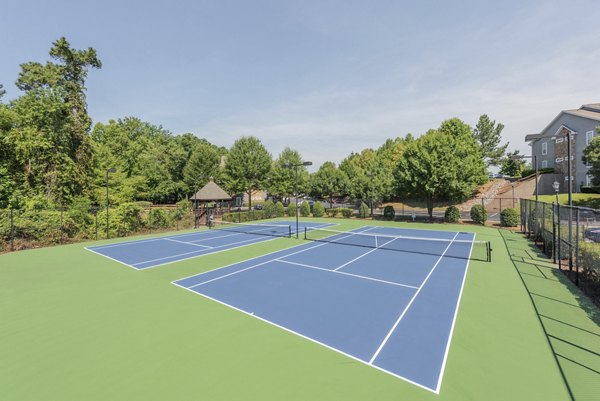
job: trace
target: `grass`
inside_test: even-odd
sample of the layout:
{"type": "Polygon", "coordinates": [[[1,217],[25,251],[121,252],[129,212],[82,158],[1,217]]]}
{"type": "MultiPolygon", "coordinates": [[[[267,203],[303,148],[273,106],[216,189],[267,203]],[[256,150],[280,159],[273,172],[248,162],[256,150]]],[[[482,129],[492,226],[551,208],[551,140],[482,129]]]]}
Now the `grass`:
{"type": "MultiPolygon", "coordinates": [[[[574,206],[579,206],[595,208],[600,208],[600,194],[595,194],[573,193],[572,198],[574,206]]],[[[556,195],[539,195],[538,197],[539,201],[543,202],[550,203],[556,202],[556,195]]],[[[565,205],[568,204],[568,193],[559,193],[558,200],[561,205],[565,205]]],[[[529,199],[535,199],[535,196],[534,196],[529,199]]]]}
{"type": "MultiPolygon", "coordinates": [[[[570,400],[569,390],[575,394],[593,393],[595,383],[567,374],[569,388],[563,379],[556,352],[600,372],[591,353],[585,361],[550,342],[530,289],[521,279],[528,272],[515,267],[513,249],[527,249],[528,245],[520,235],[511,233],[507,239],[495,228],[461,225],[393,223],[335,219],[309,219],[315,221],[340,223],[336,229],[352,229],[368,224],[427,229],[477,232],[477,239],[492,241],[494,263],[471,261],[440,393],[436,395],[306,340],[169,284],[174,280],[298,244],[302,240],[280,239],[141,271],[134,270],[84,250],[84,243],[0,255],[0,385],[3,400],[299,400],[505,400],[570,400]]],[[[540,299],[559,297],[558,308],[549,307],[552,319],[583,329],[584,335],[564,338],[559,332],[552,334],[576,344],[581,349],[596,349],[600,332],[583,305],[586,298],[560,280],[552,280],[560,295],[543,287],[534,288],[540,299]]],[[[586,378],[593,377],[590,369],[586,378]]]]}

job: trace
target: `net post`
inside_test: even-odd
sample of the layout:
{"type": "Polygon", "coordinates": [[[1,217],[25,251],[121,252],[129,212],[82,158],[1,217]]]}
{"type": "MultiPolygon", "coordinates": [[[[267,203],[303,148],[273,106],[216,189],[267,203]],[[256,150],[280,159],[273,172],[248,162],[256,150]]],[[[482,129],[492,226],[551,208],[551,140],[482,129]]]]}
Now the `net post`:
{"type": "Polygon", "coordinates": [[[487,257],[487,261],[490,262],[491,262],[491,256],[492,250],[491,245],[491,241],[487,241],[486,243],[487,257]]]}
{"type": "Polygon", "coordinates": [[[291,225],[288,225],[288,238],[291,238],[292,236],[292,232],[291,225]]]}
{"type": "Polygon", "coordinates": [[[304,230],[304,239],[307,240],[307,228],[305,225],[304,230]]]}

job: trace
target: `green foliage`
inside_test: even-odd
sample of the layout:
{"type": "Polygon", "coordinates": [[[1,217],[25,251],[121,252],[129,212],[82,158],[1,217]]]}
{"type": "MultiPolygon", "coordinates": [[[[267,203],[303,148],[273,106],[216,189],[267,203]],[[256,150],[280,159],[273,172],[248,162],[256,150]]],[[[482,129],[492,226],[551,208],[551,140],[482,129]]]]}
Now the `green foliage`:
{"type": "Polygon", "coordinates": [[[384,209],[383,214],[385,219],[390,221],[395,219],[395,210],[393,206],[389,205],[388,205],[384,207],[384,209]]]}
{"type": "MultiPolygon", "coordinates": [[[[595,186],[600,186],[600,137],[596,135],[591,141],[589,145],[584,149],[583,154],[583,162],[587,165],[593,166],[587,171],[592,175],[592,184],[595,186]]],[[[600,126],[596,131],[600,132],[600,126]]]]}
{"type": "Polygon", "coordinates": [[[589,242],[579,241],[579,254],[580,256],[579,265],[583,267],[583,274],[586,279],[596,284],[600,284],[600,244],[593,242],[589,242]]]}
{"type": "Polygon", "coordinates": [[[322,217],[325,213],[325,209],[322,203],[320,202],[315,202],[314,207],[313,205],[313,210],[312,212],[314,217],[322,217]]]}
{"type": "Polygon", "coordinates": [[[502,157],[508,146],[508,142],[504,145],[500,145],[501,139],[501,133],[504,127],[504,125],[491,120],[486,114],[481,115],[475,128],[473,134],[480,146],[481,152],[486,161],[487,166],[498,165],[502,157]]]}
{"type": "Polygon", "coordinates": [[[242,222],[240,223],[246,222],[265,219],[264,210],[252,210],[248,211],[229,213],[223,213],[223,221],[236,222],[242,222]]]}
{"type": "Polygon", "coordinates": [[[600,194],[600,186],[594,186],[592,187],[581,187],[580,190],[583,193],[587,193],[600,194]]]}
{"type": "Polygon", "coordinates": [[[308,217],[310,214],[310,207],[309,203],[306,200],[301,203],[299,212],[302,217],[308,217]]]}
{"type": "Polygon", "coordinates": [[[276,211],[275,205],[271,199],[265,201],[263,207],[263,211],[265,219],[275,217],[276,211]]]}
{"type": "Polygon", "coordinates": [[[291,217],[296,215],[296,211],[297,207],[296,203],[292,202],[289,203],[287,210],[287,215],[291,217]]]}
{"type": "Polygon", "coordinates": [[[275,217],[284,217],[285,213],[285,207],[284,207],[282,202],[280,201],[278,201],[275,206],[275,217]]]}
{"type": "MultiPolygon", "coordinates": [[[[527,168],[521,171],[521,178],[527,177],[535,174],[535,169],[531,168],[527,168]]],[[[548,168],[539,168],[538,170],[538,174],[543,174],[554,173],[554,168],[550,167],[548,168]]]]}
{"type": "Polygon", "coordinates": [[[459,222],[461,217],[459,209],[455,206],[449,206],[446,210],[444,216],[444,221],[448,223],[455,223],[459,222]]]}
{"type": "Polygon", "coordinates": [[[516,209],[510,208],[508,208],[503,210],[500,214],[500,218],[501,226],[508,227],[514,227],[518,226],[520,220],[519,215],[519,214],[516,209]]]}
{"type": "MultiPolygon", "coordinates": [[[[286,197],[295,192],[296,182],[295,167],[292,166],[301,164],[303,160],[299,152],[288,147],[287,146],[273,163],[273,165],[270,176],[270,180],[266,183],[269,193],[279,199],[286,197]]],[[[309,176],[305,166],[298,166],[298,188],[299,196],[307,192],[309,176]]]]}
{"type": "Polygon", "coordinates": [[[173,214],[173,219],[177,221],[181,221],[191,210],[191,205],[190,201],[186,199],[182,199],[181,201],[177,202],[177,206],[176,209],[173,214]]]}
{"type": "Polygon", "coordinates": [[[362,202],[360,206],[359,207],[359,211],[358,216],[361,218],[365,218],[369,216],[370,212],[368,205],[363,202],[362,202]]]}
{"type": "Polygon", "coordinates": [[[325,210],[328,217],[337,217],[340,213],[341,215],[341,209],[343,208],[330,208],[325,210]]]}
{"type": "Polygon", "coordinates": [[[250,200],[252,192],[264,187],[266,177],[268,177],[270,172],[272,163],[271,156],[259,139],[251,136],[247,136],[236,140],[229,152],[226,165],[225,166],[224,177],[227,188],[233,193],[240,193],[244,192],[248,193],[250,200]]]}
{"type": "Polygon", "coordinates": [[[311,175],[310,180],[310,194],[317,198],[326,198],[330,200],[330,207],[332,207],[332,200],[334,196],[340,196],[346,194],[349,183],[349,180],[346,174],[342,170],[338,169],[334,163],[329,161],[323,163],[317,172],[311,175]]]}
{"type": "Polygon", "coordinates": [[[471,207],[470,214],[471,219],[474,223],[484,225],[487,220],[487,212],[485,208],[481,205],[480,204],[476,204],[471,207]]]}
{"type": "Polygon", "coordinates": [[[505,158],[501,162],[500,174],[507,175],[511,177],[521,177],[523,170],[525,170],[527,163],[521,156],[519,150],[515,150],[514,152],[508,152],[505,158]]]}
{"type": "Polygon", "coordinates": [[[168,228],[171,224],[171,220],[170,222],[172,216],[169,216],[163,209],[157,208],[151,208],[148,217],[148,223],[149,227],[153,228],[168,228]]]}
{"type": "Polygon", "coordinates": [[[343,217],[346,218],[350,218],[354,215],[354,211],[352,209],[348,208],[339,208],[343,217]]]}
{"type": "Polygon", "coordinates": [[[208,182],[209,178],[213,177],[217,181],[219,181],[220,175],[219,162],[220,164],[220,155],[217,147],[205,141],[196,143],[192,150],[189,158],[183,169],[183,180],[190,192],[195,193],[204,185],[208,182]]]}
{"type": "Polygon", "coordinates": [[[395,173],[398,184],[398,192],[406,196],[418,197],[426,200],[427,208],[431,219],[433,212],[433,205],[436,200],[447,200],[462,201],[472,195],[477,186],[487,181],[486,165],[480,152],[480,148],[467,125],[456,119],[443,122],[439,130],[430,130],[424,135],[413,141],[407,143],[395,173]]]}

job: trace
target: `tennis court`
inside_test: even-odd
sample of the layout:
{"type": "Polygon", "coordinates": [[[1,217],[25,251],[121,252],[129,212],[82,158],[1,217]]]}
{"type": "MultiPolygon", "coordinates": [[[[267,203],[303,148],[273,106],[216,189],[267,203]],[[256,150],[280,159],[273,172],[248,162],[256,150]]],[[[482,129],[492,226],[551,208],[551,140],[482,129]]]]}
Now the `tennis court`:
{"type": "Polygon", "coordinates": [[[295,247],[175,281],[174,284],[286,330],[435,393],[439,392],[468,265],[469,259],[490,259],[489,243],[474,241],[474,233],[447,232],[366,226],[350,232],[341,232],[313,227],[305,228],[306,239],[314,240],[295,247]]]}
{"type": "MultiPolygon", "coordinates": [[[[233,223],[217,225],[214,229],[177,235],[98,246],[87,247],[86,249],[132,268],[139,270],[150,268],[227,250],[271,240],[278,237],[290,237],[296,229],[292,227],[293,223],[288,221],[282,221],[275,224],[237,224],[233,223]]],[[[325,227],[331,224],[319,224],[302,222],[298,228],[302,230],[309,227],[325,227]]]]}

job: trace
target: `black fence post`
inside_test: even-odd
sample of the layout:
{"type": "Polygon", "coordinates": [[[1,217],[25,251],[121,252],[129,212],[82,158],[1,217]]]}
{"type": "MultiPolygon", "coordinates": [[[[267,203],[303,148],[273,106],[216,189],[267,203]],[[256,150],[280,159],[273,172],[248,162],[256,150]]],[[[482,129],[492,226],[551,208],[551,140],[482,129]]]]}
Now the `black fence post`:
{"type": "Polygon", "coordinates": [[[150,234],[152,234],[152,206],[150,206],[149,211],[149,226],[150,234]]]}
{"type": "MultiPolygon", "coordinates": [[[[546,254],[546,203],[542,203],[542,249],[546,254]]],[[[537,200],[536,203],[536,208],[538,207],[537,204],[537,200]]]]}
{"type": "Polygon", "coordinates": [[[561,233],[561,224],[560,219],[561,221],[560,210],[560,205],[561,204],[557,203],[557,252],[557,256],[559,268],[559,270],[562,270],[561,259],[562,261],[562,256],[561,247],[562,247],[561,240],[562,242],[561,233]]]}
{"type": "Polygon", "coordinates": [[[14,209],[11,208],[10,213],[10,235],[11,251],[14,251],[14,209]]]}
{"type": "Polygon", "coordinates": [[[579,229],[580,217],[579,208],[577,208],[576,213],[576,237],[575,242],[575,260],[576,280],[576,286],[579,286],[579,229]]]}
{"type": "Polygon", "coordinates": [[[100,210],[96,210],[95,217],[95,232],[96,242],[98,239],[98,211],[100,210]]]}
{"type": "Polygon", "coordinates": [[[553,263],[557,264],[556,243],[556,223],[555,214],[556,216],[555,209],[555,205],[553,201],[552,206],[552,249],[553,263]]]}

